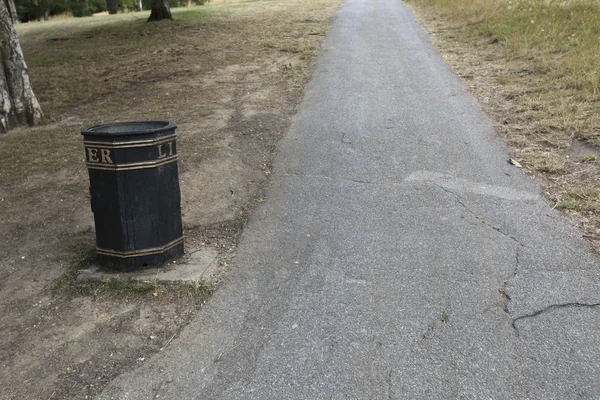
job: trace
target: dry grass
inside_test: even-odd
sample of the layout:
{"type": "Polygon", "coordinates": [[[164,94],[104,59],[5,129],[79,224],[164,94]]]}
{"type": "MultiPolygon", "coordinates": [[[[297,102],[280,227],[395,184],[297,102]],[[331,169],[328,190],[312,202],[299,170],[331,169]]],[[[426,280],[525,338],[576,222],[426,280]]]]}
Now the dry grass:
{"type": "MultiPolygon", "coordinates": [[[[85,194],[86,178],[79,128],[99,123],[126,120],[163,119],[184,123],[196,121],[200,126],[234,96],[231,87],[245,76],[254,73],[248,80],[266,79],[271,84],[280,84],[289,92],[300,92],[307,77],[306,70],[340,1],[318,0],[217,2],[204,6],[173,9],[174,22],[146,23],[147,12],[55,20],[50,22],[21,24],[17,27],[36,94],[47,117],[47,125],[35,129],[23,128],[0,137],[0,189],[2,220],[16,222],[22,213],[16,212],[23,199],[43,195],[49,187],[69,192],[78,190],[85,194]],[[60,173],[77,178],[59,181],[47,176],[60,173]],[[35,185],[27,185],[32,179],[38,181],[35,185]]],[[[206,153],[210,147],[205,138],[187,137],[181,151],[184,161],[197,160],[196,155],[206,153]]],[[[193,166],[188,162],[183,162],[181,166],[184,171],[193,166]]]]}
{"type": "Polygon", "coordinates": [[[596,236],[600,231],[600,203],[596,200],[600,189],[600,167],[595,161],[600,154],[600,32],[600,1],[589,0],[408,0],[417,10],[445,58],[479,97],[496,124],[497,132],[510,145],[512,157],[521,161],[524,166],[543,185],[552,205],[565,209],[584,229],[587,236],[596,236]]]}

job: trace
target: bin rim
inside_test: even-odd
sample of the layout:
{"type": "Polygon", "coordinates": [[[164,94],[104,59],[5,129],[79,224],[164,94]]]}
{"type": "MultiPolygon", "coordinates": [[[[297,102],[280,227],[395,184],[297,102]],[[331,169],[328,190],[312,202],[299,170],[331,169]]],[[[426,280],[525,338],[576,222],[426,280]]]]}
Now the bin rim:
{"type": "Polygon", "coordinates": [[[93,126],[81,129],[81,134],[85,136],[95,136],[114,137],[136,135],[145,135],[158,133],[175,129],[177,125],[169,121],[153,120],[144,120],[140,121],[132,121],[108,123],[93,126]],[[145,126],[143,125],[150,126],[155,125],[155,128],[136,129],[136,126],[145,126]],[[111,132],[111,128],[120,127],[122,128],[111,132]],[[128,125],[132,127],[129,131],[125,129],[128,125]]]}

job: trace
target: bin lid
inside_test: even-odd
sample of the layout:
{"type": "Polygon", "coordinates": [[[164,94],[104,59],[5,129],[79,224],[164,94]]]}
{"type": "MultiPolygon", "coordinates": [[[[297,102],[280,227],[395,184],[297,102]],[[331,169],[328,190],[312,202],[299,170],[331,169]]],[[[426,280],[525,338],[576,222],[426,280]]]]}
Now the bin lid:
{"type": "Polygon", "coordinates": [[[175,124],[165,121],[133,121],[129,122],[124,122],[108,123],[94,126],[81,130],[82,135],[105,136],[109,137],[114,136],[145,135],[158,133],[175,129],[177,127],[175,124]]]}

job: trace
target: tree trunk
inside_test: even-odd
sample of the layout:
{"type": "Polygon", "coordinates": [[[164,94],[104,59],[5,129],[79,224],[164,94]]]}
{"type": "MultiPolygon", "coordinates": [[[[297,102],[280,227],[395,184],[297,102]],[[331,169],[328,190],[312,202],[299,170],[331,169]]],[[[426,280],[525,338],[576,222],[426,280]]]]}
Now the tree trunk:
{"type": "Polygon", "coordinates": [[[171,13],[166,0],[152,0],[152,7],[150,16],[147,22],[154,21],[158,21],[164,19],[172,19],[171,13]]]}
{"type": "Polygon", "coordinates": [[[48,8],[47,7],[44,11],[44,21],[48,21],[49,19],[50,9],[48,8]]]}
{"type": "Polygon", "coordinates": [[[28,124],[32,125],[38,123],[43,115],[40,107],[31,87],[26,64],[23,55],[7,4],[7,0],[0,0],[0,133],[4,133],[15,126],[28,124]]]}
{"type": "Polygon", "coordinates": [[[6,0],[6,5],[9,11],[11,18],[13,24],[19,23],[18,22],[18,16],[15,5],[14,0],[6,0]]]}
{"type": "Polygon", "coordinates": [[[142,0],[138,0],[138,3],[139,11],[142,11],[143,9],[143,4],[142,0]]]}
{"type": "Polygon", "coordinates": [[[106,0],[108,13],[111,14],[117,14],[118,10],[117,9],[117,1],[115,0],[106,0]]]}

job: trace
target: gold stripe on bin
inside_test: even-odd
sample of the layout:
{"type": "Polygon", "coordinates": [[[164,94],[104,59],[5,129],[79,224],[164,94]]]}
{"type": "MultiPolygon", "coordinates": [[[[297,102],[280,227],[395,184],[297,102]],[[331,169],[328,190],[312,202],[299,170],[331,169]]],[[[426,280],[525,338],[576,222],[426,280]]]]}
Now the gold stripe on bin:
{"type": "Polygon", "coordinates": [[[171,141],[176,139],[177,134],[167,136],[154,139],[152,139],[135,141],[117,142],[87,141],[84,141],[84,147],[100,147],[114,149],[145,147],[153,146],[171,141]]]}
{"type": "Polygon", "coordinates": [[[110,164],[102,163],[86,162],[88,169],[92,169],[112,171],[136,170],[143,169],[154,168],[166,165],[178,161],[178,155],[174,155],[169,157],[152,161],[135,163],[127,164],[110,164]]]}
{"type": "Polygon", "coordinates": [[[97,254],[122,258],[128,258],[146,256],[158,254],[162,253],[184,242],[184,236],[171,242],[164,246],[154,248],[137,250],[133,251],[118,251],[106,249],[96,248],[97,254]]]}

